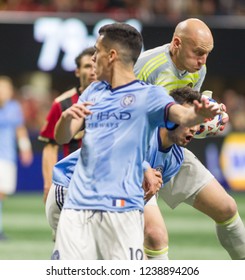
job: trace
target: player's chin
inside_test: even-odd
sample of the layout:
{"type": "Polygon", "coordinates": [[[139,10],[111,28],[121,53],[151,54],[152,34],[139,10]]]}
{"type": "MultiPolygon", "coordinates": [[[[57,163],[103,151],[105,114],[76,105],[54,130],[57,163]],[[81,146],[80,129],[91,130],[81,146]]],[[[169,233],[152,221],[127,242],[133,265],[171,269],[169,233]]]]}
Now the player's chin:
{"type": "Polygon", "coordinates": [[[198,66],[193,66],[195,67],[190,67],[186,70],[190,73],[194,73],[200,70],[202,68],[198,66]]]}
{"type": "Polygon", "coordinates": [[[190,142],[192,140],[187,137],[184,138],[182,138],[182,139],[178,141],[177,145],[182,146],[180,147],[184,147],[187,146],[190,142]]]}

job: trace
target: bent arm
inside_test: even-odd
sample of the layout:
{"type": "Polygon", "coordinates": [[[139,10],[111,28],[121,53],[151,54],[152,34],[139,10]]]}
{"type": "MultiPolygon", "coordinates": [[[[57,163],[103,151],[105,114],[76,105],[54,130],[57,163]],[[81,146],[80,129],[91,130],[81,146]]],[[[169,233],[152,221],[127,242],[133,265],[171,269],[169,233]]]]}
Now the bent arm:
{"type": "Polygon", "coordinates": [[[55,131],[54,135],[55,139],[58,144],[64,144],[70,142],[70,141],[77,132],[83,127],[85,118],[89,115],[93,114],[92,113],[87,107],[89,105],[94,105],[90,102],[79,103],[74,104],[62,113],[61,117],[60,118],[55,127],[55,131]]]}

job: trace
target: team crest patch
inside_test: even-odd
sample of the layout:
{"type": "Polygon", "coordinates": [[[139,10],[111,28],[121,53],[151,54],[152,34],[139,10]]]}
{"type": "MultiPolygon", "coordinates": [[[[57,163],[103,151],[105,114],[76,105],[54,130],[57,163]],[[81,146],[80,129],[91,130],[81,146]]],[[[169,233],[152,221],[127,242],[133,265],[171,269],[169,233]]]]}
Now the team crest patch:
{"type": "Polygon", "coordinates": [[[60,259],[60,255],[58,250],[55,250],[52,255],[51,258],[51,260],[59,260],[60,259]]]}
{"type": "Polygon", "coordinates": [[[128,107],[129,106],[135,102],[135,95],[131,94],[127,94],[129,95],[124,96],[121,101],[121,105],[124,107],[128,107]]]}

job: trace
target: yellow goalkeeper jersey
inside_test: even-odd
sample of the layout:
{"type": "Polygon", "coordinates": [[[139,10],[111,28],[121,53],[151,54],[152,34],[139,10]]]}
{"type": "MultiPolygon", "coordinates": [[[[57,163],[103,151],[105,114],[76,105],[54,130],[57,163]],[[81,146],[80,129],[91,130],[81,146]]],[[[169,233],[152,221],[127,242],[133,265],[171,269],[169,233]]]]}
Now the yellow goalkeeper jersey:
{"type": "Polygon", "coordinates": [[[168,92],[175,88],[181,88],[187,85],[196,90],[200,91],[201,87],[206,75],[206,65],[202,66],[200,70],[194,73],[190,73],[186,71],[179,71],[176,67],[172,61],[170,54],[169,49],[170,44],[166,44],[146,51],[141,54],[135,65],[134,71],[138,79],[156,85],[164,86],[168,92]]]}

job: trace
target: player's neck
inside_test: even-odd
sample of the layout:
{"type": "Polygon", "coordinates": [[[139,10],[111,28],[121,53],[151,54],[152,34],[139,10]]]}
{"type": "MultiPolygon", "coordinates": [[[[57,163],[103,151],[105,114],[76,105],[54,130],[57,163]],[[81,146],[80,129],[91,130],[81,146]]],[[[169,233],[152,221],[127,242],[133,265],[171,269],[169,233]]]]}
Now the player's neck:
{"type": "Polygon", "coordinates": [[[114,71],[113,75],[112,75],[110,83],[112,88],[116,88],[127,84],[137,79],[133,71],[129,71],[125,69],[120,69],[120,71],[114,71]]]}
{"type": "Polygon", "coordinates": [[[110,82],[112,88],[116,88],[130,83],[135,80],[136,80],[136,78],[134,74],[133,73],[131,74],[127,73],[123,73],[120,75],[116,75],[112,77],[111,82],[111,84],[110,82]]]}
{"type": "Polygon", "coordinates": [[[166,128],[160,128],[159,134],[161,141],[161,147],[164,149],[166,149],[173,145],[173,144],[170,140],[168,136],[168,132],[166,128]]]}

